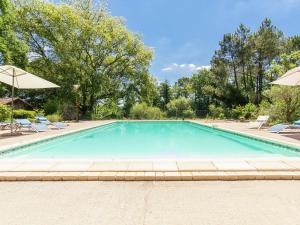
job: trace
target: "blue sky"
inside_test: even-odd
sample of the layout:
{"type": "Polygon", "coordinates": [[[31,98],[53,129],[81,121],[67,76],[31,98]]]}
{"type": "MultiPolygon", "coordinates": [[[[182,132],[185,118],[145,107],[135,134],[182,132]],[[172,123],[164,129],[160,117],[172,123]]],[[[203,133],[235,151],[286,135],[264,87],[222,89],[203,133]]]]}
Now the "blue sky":
{"type": "Polygon", "coordinates": [[[187,76],[199,69],[208,65],[213,54],[214,50],[218,48],[218,43],[222,38],[223,34],[234,31],[241,22],[254,30],[258,27],[263,19],[267,17],[272,19],[273,23],[287,35],[291,35],[300,34],[300,0],[107,0],[111,13],[115,16],[120,16],[124,17],[128,28],[133,31],[141,34],[146,45],[150,46],[154,48],[155,54],[151,69],[151,73],[157,77],[160,82],[166,79],[172,82],[182,76],[187,76]]]}

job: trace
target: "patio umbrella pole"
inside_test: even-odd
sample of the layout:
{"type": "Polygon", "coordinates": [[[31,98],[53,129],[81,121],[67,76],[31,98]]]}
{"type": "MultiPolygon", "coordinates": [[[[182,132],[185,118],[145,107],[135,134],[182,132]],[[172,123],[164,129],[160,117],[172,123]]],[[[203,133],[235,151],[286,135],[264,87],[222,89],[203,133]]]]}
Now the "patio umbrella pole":
{"type": "Polygon", "coordinates": [[[14,83],[15,73],[15,69],[13,68],[12,84],[12,94],[11,109],[11,119],[10,123],[11,121],[11,127],[10,125],[11,129],[11,134],[13,134],[13,113],[14,109],[13,111],[14,107],[14,83]]]}

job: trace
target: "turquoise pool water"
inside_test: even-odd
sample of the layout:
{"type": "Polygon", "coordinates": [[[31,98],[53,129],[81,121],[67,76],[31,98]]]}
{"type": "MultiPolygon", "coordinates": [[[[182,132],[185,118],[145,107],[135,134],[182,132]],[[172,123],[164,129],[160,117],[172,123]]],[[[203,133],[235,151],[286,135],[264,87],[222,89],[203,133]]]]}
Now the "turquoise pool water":
{"type": "Polygon", "coordinates": [[[299,157],[300,153],[294,150],[281,146],[257,140],[189,122],[118,122],[108,125],[106,125],[69,135],[53,139],[48,141],[35,144],[12,151],[1,156],[3,158],[49,159],[95,159],[99,160],[114,159],[124,160],[129,159],[197,159],[220,158],[264,158],[288,156],[295,157],[299,157]]]}

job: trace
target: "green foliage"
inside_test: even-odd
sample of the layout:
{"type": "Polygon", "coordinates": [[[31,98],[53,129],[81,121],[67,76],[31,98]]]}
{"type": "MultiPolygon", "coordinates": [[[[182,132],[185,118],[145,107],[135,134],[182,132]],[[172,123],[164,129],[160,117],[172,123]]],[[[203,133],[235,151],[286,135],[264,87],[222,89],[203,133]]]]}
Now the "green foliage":
{"type": "Polygon", "coordinates": [[[122,19],[112,16],[103,4],[97,5],[89,4],[87,8],[86,0],[72,1],[67,4],[57,4],[46,1],[33,0],[18,7],[18,16],[20,33],[32,51],[31,54],[35,56],[30,63],[30,68],[37,74],[41,75],[47,79],[55,82],[62,87],[57,91],[58,98],[70,101],[74,97],[73,85],[81,85],[77,91],[77,97],[80,102],[82,114],[92,111],[98,100],[122,98],[126,101],[131,101],[134,94],[136,102],[139,98],[147,99],[149,92],[143,85],[148,84],[150,77],[148,70],[152,57],[152,50],[144,45],[139,35],[131,32],[127,29],[122,19]]]}
{"type": "Polygon", "coordinates": [[[47,119],[52,122],[59,122],[63,120],[62,116],[60,114],[56,113],[55,114],[51,114],[46,116],[47,119]]]}
{"type": "MultiPolygon", "coordinates": [[[[36,107],[44,109],[45,114],[55,117],[59,115],[66,120],[76,119],[77,109],[74,105],[78,104],[83,118],[103,119],[127,117],[138,119],[161,119],[165,112],[171,117],[203,117],[208,115],[214,118],[235,118],[250,119],[257,116],[257,106],[261,103],[260,112],[269,110],[267,114],[272,115],[273,120],[291,121],[298,116],[299,109],[297,88],[274,87],[270,88],[270,82],[278,78],[288,70],[298,66],[300,59],[300,36],[285,38],[282,32],[275,27],[269,19],[265,19],[257,30],[252,31],[242,23],[234,32],[224,35],[211,61],[211,68],[198,71],[190,77],[182,77],[173,84],[166,81],[159,84],[149,72],[153,53],[151,49],[145,46],[140,35],[129,31],[122,19],[111,15],[105,4],[93,4],[92,1],[78,0],[62,1],[66,4],[56,4],[51,1],[36,0],[24,1],[12,1],[19,4],[12,5],[10,0],[1,0],[0,5],[0,64],[14,64],[55,83],[61,86],[61,89],[43,91],[36,92],[16,90],[21,95],[36,107]],[[118,107],[117,102],[122,103],[122,108],[118,107]],[[73,85],[80,85],[75,91],[73,85]],[[98,102],[107,102],[103,105],[98,105],[98,102]],[[31,56],[28,62],[27,55],[31,56]]],[[[8,96],[9,92],[5,85],[0,85],[0,96],[8,96]]],[[[19,117],[28,117],[27,114],[19,117]]]]}
{"type": "Polygon", "coordinates": [[[23,68],[27,65],[27,56],[28,46],[23,43],[18,37],[16,33],[17,26],[18,20],[16,20],[16,13],[12,5],[10,0],[1,0],[0,3],[0,64],[13,64],[23,68]]]}
{"type": "Polygon", "coordinates": [[[77,111],[76,107],[73,103],[69,102],[64,102],[60,107],[59,114],[62,116],[63,120],[75,120],[77,116],[77,111]]]}
{"type": "Polygon", "coordinates": [[[111,101],[101,105],[96,105],[93,110],[91,118],[94,120],[105,119],[118,119],[122,118],[122,112],[120,107],[114,102],[111,102],[111,101]]]}
{"type": "Polygon", "coordinates": [[[233,109],[234,116],[237,118],[242,119],[255,119],[258,115],[258,107],[255,105],[251,103],[249,103],[244,106],[237,106],[237,107],[233,109]]]}
{"type": "Polygon", "coordinates": [[[221,106],[217,106],[214,104],[210,104],[209,107],[209,116],[214,119],[223,119],[225,118],[226,110],[221,106]]]}
{"type": "Polygon", "coordinates": [[[181,118],[190,117],[190,118],[194,116],[194,114],[191,108],[191,104],[189,100],[187,98],[181,97],[182,98],[175,99],[170,101],[167,105],[167,111],[169,116],[178,118],[179,117],[181,118]]]}
{"type": "Polygon", "coordinates": [[[130,118],[135,119],[154,119],[158,120],[163,118],[164,116],[164,115],[159,108],[155,107],[150,107],[145,103],[141,103],[133,106],[130,112],[130,118]]]}
{"type": "Polygon", "coordinates": [[[235,105],[243,105],[249,102],[258,105],[262,99],[262,92],[268,88],[268,84],[273,80],[266,73],[271,63],[279,54],[283,52],[284,40],[282,32],[277,29],[271,22],[269,19],[265,19],[259,28],[256,32],[251,33],[249,29],[243,25],[240,26],[235,33],[225,34],[223,39],[220,43],[220,49],[217,50],[212,60],[212,70],[213,78],[211,81],[214,91],[216,100],[220,101],[226,105],[226,107],[232,108],[235,105]]]}
{"type": "Polygon", "coordinates": [[[11,114],[10,112],[10,108],[8,106],[1,104],[0,105],[0,122],[4,122],[4,121],[8,120],[11,114]]]}
{"type": "Polygon", "coordinates": [[[174,98],[184,97],[185,98],[189,98],[191,91],[191,85],[190,78],[186,77],[181,77],[183,78],[179,78],[175,83],[172,89],[173,89],[172,91],[174,95],[174,98]]]}
{"type": "Polygon", "coordinates": [[[164,82],[160,84],[161,85],[157,88],[159,88],[160,98],[160,104],[159,102],[160,107],[162,110],[166,110],[167,109],[167,105],[170,101],[172,99],[171,88],[171,87],[168,81],[166,79],[164,82]]]}
{"type": "Polygon", "coordinates": [[[272,86],[271,89],[265,92],[265,95],[269,97],[272,103],[269,107],[269,111],[272,118],[279,120],[283,122],[293,122],[293,121],[298,119],[300,115],[299,113],[300,103],[300,89],[299,87],[277,86],[272,86]]]}
{"type": "Polygon", "coordinates": [[[14,110],[13,115],[14,113],[14,118],[21,119],[25,118],[30,119],[34,119],[37,114],[35,111],[26,110],[20,109],[16,110],[14,110]]]}
{"type": "Polygon", "coordinates": [[[56,99],[50,99],[43,105],[44,113],[47,115],[54,114],[58,112],[60,104],[58,100],[56,99]]]}

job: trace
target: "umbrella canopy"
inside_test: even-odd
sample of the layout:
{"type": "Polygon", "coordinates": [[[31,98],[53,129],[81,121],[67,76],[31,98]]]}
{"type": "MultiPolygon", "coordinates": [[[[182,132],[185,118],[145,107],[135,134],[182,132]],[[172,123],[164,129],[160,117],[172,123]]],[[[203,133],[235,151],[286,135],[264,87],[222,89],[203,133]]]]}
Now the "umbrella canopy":
{"type": "Polygon", "coordinates": [[[14,66],[8,65],[3,65],[5,66],[0,66],[0,82],[2,82],[9,85],[19,89],[37,89],[54,88],[58,88],[59,86],[55,84],[41,78],[25,71],[14,66]]]}
{"type": "Polygon", "coordinates": [[[297,67],[293,69],[288,71],[288,72],[275,81],[271,82],[271,84],[285,85],[288,86],[295,86],[300,85],[300,67],[297,67]]]}
{"type": "Polygon", "coordinates": [[[12,86],[12,91],[11,112],[11,134],[13,134],[13,112],[14,104],[13,106],[14,98],[14,88],[23,89],[39,89],[54,88],[58,88],[59,86],[55,84],[41,78],[14,66],[8,65],[3,65],[5,66],[0,66],[0,82],[7,84],[11,86],[12,86]]]}

